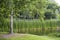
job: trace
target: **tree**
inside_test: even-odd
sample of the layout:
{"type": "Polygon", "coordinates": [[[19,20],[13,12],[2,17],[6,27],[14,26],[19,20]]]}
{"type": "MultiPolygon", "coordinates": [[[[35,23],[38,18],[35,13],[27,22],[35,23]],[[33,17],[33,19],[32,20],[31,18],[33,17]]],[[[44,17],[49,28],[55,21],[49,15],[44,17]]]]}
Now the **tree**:
{"type": "Polygon", "coordinates": [[[29,16],[32,16],[32,18],[35,14],[35,12],[32,11],[36,11],[36,14],[37,13],[42,16],[38,18],[41,18],[39,19],[43,18],[43,13],[44,13],[46,8],[46,4],[47,2],[46,1],[48,0],[20,0],[18,1],[16,0],[15,3],[16,1],[18,2],[14,4],[17,4],[15,5],[16,13],[18,12],[16,11],[21,12],[22,11],[25,15],[28,11],[29,16]]]}
{"type": "Polygon", "coordinates": [[[10,22],[10,32],[12,35],[13,31],[13,0],[10,0],[10,4],[9,7],[11,11],[10,22]]]}
{"type": "Polygon", "coordinates": [[[45,17],[43,18],[48,19],[56,19],[57,15],[55,15],[59,12],[55,12],[57,8],[57,5],[54,0],[52,1],[54,2],[49,1],[47,4],[46,10],[44,14],[45,17]]]}
{"type": "Polygon", "coordinates": [[[56,19],[56,14],[55,14],[51,12],[46,12],[44,16],[46,17],[43,19],[56,19]]]}

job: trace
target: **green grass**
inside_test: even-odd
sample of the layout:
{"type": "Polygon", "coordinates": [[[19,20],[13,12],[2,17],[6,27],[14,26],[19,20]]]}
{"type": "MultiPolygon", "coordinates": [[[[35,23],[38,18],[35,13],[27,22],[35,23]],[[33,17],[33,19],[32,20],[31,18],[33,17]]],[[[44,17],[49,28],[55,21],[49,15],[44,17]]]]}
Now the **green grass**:
{"type": "Polygon", "coordinates": [[[9,38],[0,38],[0,40],[60,40],[60,38],[53,37],[43,36],[31,35],[29,34],[25,36],[17,36],[9,38]]]}
{"type": "Polygon", "coordinates": [[[56,32],[57,22],[56,20],[53,21],[53,20],[45,20],[45,21],[44,20],[42,21],[38,19],[34,19],[34,20],[20,20],[20,19],[17,19],[18,20],[14,19],[14,32],[18,32],[19,31],[20,33],[33,33],[34,34],[34,33],[38,33],[39,34],[41,33],[42,34],[44,32],[45,34],[51,33],[51,30],[52,32],[56,32]],[[32,29],[30,30],[30,29],[32,29]],[[44,31],[42,32],[42,31],[44,31]],[[40,28],[40,29],[39,29],[40,28]],[[32,31],[31,30],[32,30],[32,31]],[[27,32],[28,31],[28,32],[27,32]],[[31,31],[31,32],[30,31],[31,31]]]}
{"type": "MultiPolygon", "coordinates": [[[[37,34],[39,35],[44,34],[48,34],[53,32],[54,34],[56,31],[57,27],[59,27],[60,25],[60,20],[44,20],[42,21],[39,19],[28,20],[24,19],[25,20],[19,19],[14,19],[14,25],[13,23],[14,28],[13,26],[13,31],[16,33],[24,33],[37,34]]],[[[3,21],[1,25],[0,23],[0,32],[9,32],[10,30],[10,23],[9,19],[6,19],[3,24],[3,21]]]]}

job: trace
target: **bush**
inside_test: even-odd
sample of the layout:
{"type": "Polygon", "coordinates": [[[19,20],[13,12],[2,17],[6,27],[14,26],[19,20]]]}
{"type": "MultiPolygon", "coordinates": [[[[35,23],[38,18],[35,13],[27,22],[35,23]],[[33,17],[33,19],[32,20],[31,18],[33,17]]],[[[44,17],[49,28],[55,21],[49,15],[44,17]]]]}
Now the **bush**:
{"type": "Polygon", "coordinates": [[[52,33],[48,34],[48,36],[51,36],[60,37],[60,33],[52,33]]]}

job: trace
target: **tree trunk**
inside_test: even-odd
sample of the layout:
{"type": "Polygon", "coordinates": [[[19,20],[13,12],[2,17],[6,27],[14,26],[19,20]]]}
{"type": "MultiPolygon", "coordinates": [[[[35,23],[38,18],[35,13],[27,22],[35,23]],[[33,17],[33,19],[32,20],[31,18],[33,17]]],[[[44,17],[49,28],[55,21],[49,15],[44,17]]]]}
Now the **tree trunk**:
{"type": "Polygon", "coordinates": [[[10,22],[10,32],[12,35],[13,31],[13,10],[11,11],[10,22]]]}

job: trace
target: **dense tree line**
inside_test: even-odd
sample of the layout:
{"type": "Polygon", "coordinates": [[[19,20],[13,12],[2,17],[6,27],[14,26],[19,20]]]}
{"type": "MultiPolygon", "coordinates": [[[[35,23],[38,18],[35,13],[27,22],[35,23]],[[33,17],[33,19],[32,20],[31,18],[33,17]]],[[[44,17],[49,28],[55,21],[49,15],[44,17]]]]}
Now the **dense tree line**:
{"type": "MultiPolygon", "coordinates": [[[[60,6],[59,8],[55,2],[51,3],[51,1],[45,0],[12,0],[13,2],[13,6],[12,4],[14,13],[14,18],[18,17],[16,18],[27,19],[55,19],[56,17],[57,12],[59,16],[60,10],[60,6]],[[56,11],[57,8],[58,11],[56,11]]],[[[11,17],[10,16],[10,12],[12,7],[10,7],[10,1],[8,0],[0,0],[0,17],[4,18],[2,17],[7,18],[11,17]]]]}

